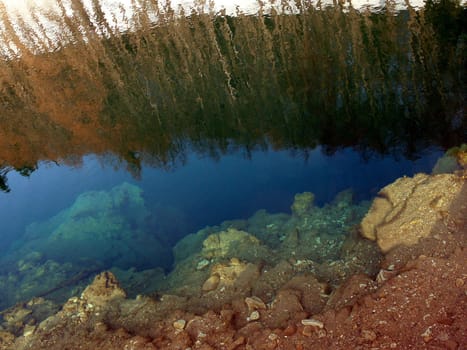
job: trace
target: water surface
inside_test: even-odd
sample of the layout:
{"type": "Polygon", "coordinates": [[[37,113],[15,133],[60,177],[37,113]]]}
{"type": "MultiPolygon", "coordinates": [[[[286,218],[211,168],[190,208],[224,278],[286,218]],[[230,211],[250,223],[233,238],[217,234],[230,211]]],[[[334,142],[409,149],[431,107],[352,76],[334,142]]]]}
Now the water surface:
{"type": "MultiPolygon", "coordinates": [[[[234,16],[193,12],[188,17],[155,10],[153,1],[146,1],[146,11],[135,9],[129,29],[114,28],[99,11],[90,12],[77,0],[72,11],[62,6],[61,15],[49,18],[60,28],[61,38],[50,39],[45,28],[32,30],[28,23],[12,28],[8,13],[2,10],[0,44],[4,53],[0,66],[1,89],[0,142],[0,204],[1,234],[0,307],[47,292],[84,271],[93,272],[114,267],[138,270],[161,267],[168,273],[174,265],[172,248],[187,235],[227,220],[247,220],[231,225],[251,228],[252,233],[267,241],[252,223],[258,210],[288,215],[296,193],[313,192],[315,207],[324,208],[322,220],[339,220],[335,210],[356,207],[342,235],[349,232],[364,213],[364,209],[380,188],[400,177],[430,171],[445,150],[466,141],[465,109],[465,26],[465,8],[453,2],[427,3],[426,7],[397,10],[390,3],[376,11],[336,7],[319,7],[306,2],[292,14],[287,9],[234,16]],[[36,284],[46,270],[48,278],[42,287],[36,284]],[[351,189],[353,199],[339,193],[351,189]]],[[[275,249],[281,245],[281,233],[268,242],[275,249]]],[[[333,234],[323,227],[323,238],[333,234]]]]}

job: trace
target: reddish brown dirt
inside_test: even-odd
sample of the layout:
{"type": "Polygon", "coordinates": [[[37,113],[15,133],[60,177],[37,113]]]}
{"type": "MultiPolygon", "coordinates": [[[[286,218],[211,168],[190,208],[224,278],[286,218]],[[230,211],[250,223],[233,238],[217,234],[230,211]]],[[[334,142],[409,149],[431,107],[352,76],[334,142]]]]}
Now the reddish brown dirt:
{"type": "MultiPolygon", "coordinates": [[[[220,310],[197,315],[180,311],[173,311],[162,320],[151,320],[151,311],[134,313],[135,317],[124,316],[125,311],[114,305],[104,318],[89,318],[84,323],[71,318],[64,320],[48,330],[38,330],[27,343],[18,338],[15,345],[3,343],[3,349],[20,349],[28,343],[24,348],[39,349],[150,349],[191,350],[223,349],[252,350],[281,349],[285,350],[324,349],[467,349],[467,250],[458,247],[447,257],[430,257],[422,256],[410,261],[398,272],[387,271],[380,284],[362,275],[354,276],[335,291],[323,312],[313,315],[306,311],[307,299],[293,287],[300,280],[296,278],[278,292],[275,302],[266,309],[259,309],[259,320],[247,322],[248,310],[243,300],[238,300],[226,305],[220,310]],[[302,320],[311,317],[322,322],[323,328],[303,325],[302,320]],[[178,320],[186,320],[186,325],[177,329],[173,323],[178,320]]],[[[143,304],[147,310],[151,310],[151,301],[143,304]]]]}

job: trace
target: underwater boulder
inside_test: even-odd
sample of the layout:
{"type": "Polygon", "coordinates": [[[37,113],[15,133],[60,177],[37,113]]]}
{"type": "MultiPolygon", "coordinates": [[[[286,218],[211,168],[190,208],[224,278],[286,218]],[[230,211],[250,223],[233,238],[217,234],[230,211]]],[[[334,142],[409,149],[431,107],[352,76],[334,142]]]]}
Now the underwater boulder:
{"type": "Polygon", "coordinates": [[[126,292],[121,288],[119,282],[113,273],[109,271],[106,271],[101,273],[95,277],[93,282],[88,286],[85,289],[82,293],[81,298],[94,305],[95,306],[102,306],[111,301],[115,299],[125,299],[127,296],[126,292]]]}
{"type": "Polygon", "coordinates": [[[202,256],[208,259],[216,259],[237,258],[246,260],[252,262],[271,255],[268,249],[255,237],[247,232],[238,230],[233,228],[230,228],[225,231],[209,235],[204,241],[201,253],[202,256]]]}
{"type": "Polygon", "coordinates": [[[313,208],[314,202],[315,197],[313,193],[309,192],[302,192],[304,193],[299,193],[295,195],[293,205],[292,203],[291,210],[293,215],[299,217],[303,217],[309,214],[310,210],[313,208]]]}
{"type": "Polygon", "coordinates": [[[454,147],[446,151],[446,152],[443,156],[439,158],[432,170],[432,174],[453,173],[458,170],[467,169],[467,144],[463,144],[458,147],[454,147]]]}
{"type": "Polygon", "coordinates": [[[127,183],[123,183],[107,191],[91,191],[81,194],[70,207],[64,210],[52,218],[43,222],[31,224],[27,229],[23,249],[30,247],[44,254],[47,258],[62,262],[69,262],[78,263],[85,260],[99,262],[105,267],[115,266],[123,269],[133,267],[142,268],[150,266],[168,267],[171,262],[171,250],[160,241],[155,234],[149,232],[150,228],[147,223],[151,213],[146,209],[140,187],[127,183]]]}

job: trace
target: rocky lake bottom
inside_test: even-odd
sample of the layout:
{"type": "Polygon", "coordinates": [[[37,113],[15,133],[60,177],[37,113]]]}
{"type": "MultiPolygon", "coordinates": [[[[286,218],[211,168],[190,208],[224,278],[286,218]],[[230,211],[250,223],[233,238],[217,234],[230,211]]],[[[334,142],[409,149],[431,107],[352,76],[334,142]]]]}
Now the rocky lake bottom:
{"type": "MultiPolygon", "coordinates": [[[[207,227],[182,239],[173,249],[173,269],[144,267],[168,259],[165,254],[141,254],[149,260],[138,268],[132,267],[139,257],[135,244],[149,240],[141,228],[146,217],[140,189],[125,183],[105,193],[94,192],[80,195],[72,206],[46,222],[29,225],[27,241],[17,245],[2,264],[11,268],[0,273],[2,310],[0,328],[0,349],[74,349],[83,348],[124,349],[376,349],[462,349],[467,343],[467,265],[466,245],[467,219],[466,152],[461,149],[456,155],[443,158],[432,175],[421,174],[401,178],[383,188],[373,202],[353,203],[351,190],[342,192],[330,203],[321,207],[314,205],[314,195],[309,192],[297,194],[291,206],[291,214],[271,214],[261,210],[246,220],[225,221],[218,226],[207,227]],[[104,262],[97,263],[98,247],[107,246],[114,242],[107,254],[114,265],[104,262]],[[66,244],[87,252],[87,256],[73,256],[73,249],[62,251],[66,244]],[[457,162],[452,173],[442,173],[441,164],[457,162]],[[123,220],[117,213],[123,208],[133,214],[123,220]],[[89,234],[97,227],[102,227],[97,240],[89,234]],[[96,195],[100,198],[98,211],[94,208],[96,195]]],[[[151,237],[151,244],[162,252],[166,251],[164,244],[158,237],[151,237]]]]}

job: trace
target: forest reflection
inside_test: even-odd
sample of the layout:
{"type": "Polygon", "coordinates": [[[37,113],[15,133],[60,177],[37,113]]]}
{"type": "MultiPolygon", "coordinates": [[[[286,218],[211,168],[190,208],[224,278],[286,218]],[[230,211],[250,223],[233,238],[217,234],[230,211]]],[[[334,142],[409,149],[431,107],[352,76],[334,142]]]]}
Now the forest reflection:
{"type": "Polygon", "coordinates": [[[58,41],[51,39],[37,18],[36,26],[26,23],[15,27],[5,8],[0,8],[0,46],[4,56],[0,63],[0,189],[8,192],[7,173],[14,170],[28,176],[42,159],[76,166],[86,154],[97,154],[104,160],[117,158],[137,177],[143,164],[158,167],[172,167],[182,163],[188,149],[214,157],[242,148],[247,156],[252,149],[269,147],[305,152],[321,145],[329,154],[343,147],[354,147],[363,153],[391,153],[414,157],[427,146],[433,145],[445,148],[462,142],[466,136],[465,103],[466,9],[454,1],[427,1],[425,8],[396,11],[394,3],[389,2],[377,12],[339,6],[318,7],[306,1],[295,4],[297,11],[292,15],[283,1],[281,9],[236,16],[193,11],[180,17],[168,7],[161,11],[156,0],[139,1],[140,6],[128,20],[134,27],[126,32],[116,31],[103,14],[99,0],[94,0],[91,15],[81,1],[71,1],[72,11],[68,11],[62,0],[57,2],[62,12],[49,17],[58,28],[58,41]]]}

